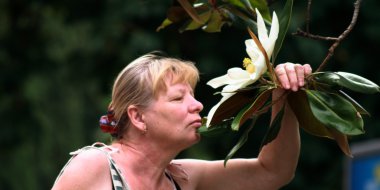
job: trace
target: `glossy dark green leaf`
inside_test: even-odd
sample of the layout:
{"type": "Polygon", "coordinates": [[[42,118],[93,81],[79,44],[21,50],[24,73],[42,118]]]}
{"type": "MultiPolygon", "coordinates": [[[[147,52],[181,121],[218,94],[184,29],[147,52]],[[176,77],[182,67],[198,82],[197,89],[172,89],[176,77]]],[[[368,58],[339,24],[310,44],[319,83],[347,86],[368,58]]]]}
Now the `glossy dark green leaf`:
{"type": "Polygon", "coordinates": [[[243,108],[237,115],[234,119],[231,126],[232,130],[239,130],[240,126],[246,121],[253,115],[261,108],[264,106],[267,101],[271,96],[271,91],[272,93],[273,89],[268,89],[270,90],[266,90],[260,93],[254,101],[243,108]]]}
{"type": "Polygon", "coordinates": [[[258,117],[258,115],[253,115],[252,117],[252,121],[251,125],[247,127],[247,128],[240,137],[237,143],[236,144],[230,151],[226,157],[224,161],[224,166],[226,166],[228,160],[244,145],[248,139],[249,133],[255,124],[256,121],[258,117]]]}
{"type": "Polygon", "coordinates": [[[271,23],[271,16],[269,8],[266,0],[249,0],[250,3],[253,7],[258,9],[263,18],[267,23],[271,23]]]}
{"type": "Polygon", "coordinates": [[[211,127],[207,128],[206,125],[202,125],[198,130],[199,133],[203,136],[211,137],[218,136],[227,132],[231,131],[231,126],[230,128],[233,118],[229,118],[231,119],[222,120],[224,121],[220,123],[211,127]]]}
{"type": "Polygon", "coordinates": [[[295,114],[299,123],[300,127],[308,133],[312,135],[322,137],[329,138],[335,140],[340,148],[346,155],[351,156],[351,154],[347,138],[347,135],[343,134],[335,129],[326,127],[314,117],[308,102],[306,92],[304,91],[300,91],[296,92],[293,92],[288,95],[288,102],[290,106],[295,114]]]}
{"type": "Polygon", "coordinates": [[[337,94],[327,93],[320,91],[310,90],[306,90],[306,92],[312,112],[317,119],[323,124],[328,127],[333,128],[347,135],[356,135],[364,133],[363,126],[363,121],[361,115],[357,112],[355,108],[349,101],[337,94]]]}
{"type": "Polygon", "coordinates": [[[272,62],[274,63],[277,56],[282,46],[284,40],[286,36],[291,19],[292,14],[293,0],[287,0],[285,5],[282,11],[281,12],[278,16],[279,22],[279,33],[272,55],[272,62]]]}
{"type": "Polygon", "coordinates": [[[270,126],[268,130],[267,131],[266,135],[265,135],[261,144],[261,148],[271,142],[277,137],[279,132],[281,128],[282,119],[284,115],[284,110],[285,106],[284,105],[278,113],[277,113],[270,126]]]}
{"type": "Polygon", "coordinates": [[[352,98],[347,94],[341,90],[339,90],[339,93],[349,101],[353,104],[357,111],[361,114],[370,115],[370,113],[366,110],[358,103],[352,98]]]}
{"type": "Polygon", "coordinates": [[[358,75],[346,72],[335,72],[336,74],[340,76],[339,84],[342,86],[354,91],[358,91],[356,92],[371,94],[380,92],[380,88],[378,85],[371,81],[365,78],[358,75]]]}
{"type": "Polygon", "coordinates": [[[311,135],[333,139],[334,137],[331,133],[320,121],[316,119],[312,112],[308,101],[307,96],[305,91],[296,91],[298,92],[293,92],[289,94],[287,99],[289,103],[299,122],[300,127],[311,135]]]}
{"type": "Polygon", "coordinates": [[[313,74],[316,81],[328,84],[333,86],[337,86],[346,88],[353,91],[361,93],[370,94],[376,93],[380,92],[380,89],[378,85],[371,81],[365,78],[355,74],[344,72],[319,72],[313,74]]]}

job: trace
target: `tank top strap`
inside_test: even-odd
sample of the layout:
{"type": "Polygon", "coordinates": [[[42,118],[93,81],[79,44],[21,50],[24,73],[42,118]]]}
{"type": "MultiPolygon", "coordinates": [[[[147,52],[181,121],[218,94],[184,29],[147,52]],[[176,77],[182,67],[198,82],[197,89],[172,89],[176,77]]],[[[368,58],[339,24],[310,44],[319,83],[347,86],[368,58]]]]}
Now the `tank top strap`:
{"type": "Polygon", "coordinates": [[[82,148],[72,152],[70,152],[71,157],[72,156],[62,169],[59,174],[54,183],[55,184],[58,180],[68,165],[76,155],[77,155],[84,151],[92,149],[98,150],[105,154],[107,158],[109,165],[112,182],[113,188],[115,190],[130,190],[126,181],[123,177],[121,171],[118,167],[113,159],[112,160],[111,154],[118,151],[118,149],[114,148],[103,143],[97,142],[90,146],[86,146],[82,148]]]}

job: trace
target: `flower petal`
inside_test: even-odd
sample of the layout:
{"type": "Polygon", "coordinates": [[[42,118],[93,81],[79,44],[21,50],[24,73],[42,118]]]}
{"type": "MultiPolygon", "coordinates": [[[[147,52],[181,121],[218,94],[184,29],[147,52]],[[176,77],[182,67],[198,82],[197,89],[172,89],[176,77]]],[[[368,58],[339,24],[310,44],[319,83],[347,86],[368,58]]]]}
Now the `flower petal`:
{"type": "Polygon", "coordinates": [[[214,88],[217,88],[224,85],[235,84],[243,82],[250,78],[249,73],[246,71],[240,68],[235,67],[237,68],[232,68],[227,71],[227,74],[213,79],[212,79],[206,83],[214,88]]]}
{"type": "Polygon", "coordinates": [[[246,47],[246,51],[249,56],[254,63],[260,55],[261,54],[262,56],[262,53],[256,44],[252,39],[250,39],[245,41],[246,47]]]}
{"type": "Polygon", "coordinates": [[[226,96],[228,94],[232,94],[236,93],[237,90],[241,88],[243,88],[254,82],[255,82],[250,79],[250,76],[243,81],[243,79],[240,83],[230,84],[224,87],[222,91],[222,96],[226,96]]]}
{"type": "MultiPolygon", "coordinates": [[[[261,43],[268,41],[268,33],[263,19],[258,9],[256,7],[257,21],[258,37],[261,43]]],[[[264,45],[263,45],[265,49],[266,49],[264,45]]]]}
{"type": "Polygon", "coordinates": [[[271,57],[278,35],[279,31],[279,24],[277,16],[275,12],[273,13],[271,27],[269,38],[268,36],[266,27],[263,19],[259,11],[256,8],[257,18],[258,36],[260,41],[266,52],[269,58],[271,57]]]}
{"type": "Polygon", "coordinates": [[[244,79],[242,80],[249,78],[249,73],[247,71],[240,68],[234,67],[236,68],[232,68],[227,71],[227,75],[232,79],[236,80],[240,80],[244,79]]]}
{"type": "Polygon", "coordinates": [[[214,106],[211,108],[208,114],[207,119],[206,126],[209,127],[211,121],[215,113],[221,104],[224,102],[236,93],[235,91],[239,89],[243,88],[255,82],[255,81],[249,79],[249,78],[245,80],[245,81],[241,83],[228,85],[223,88],[222,92],[222,96],[223,96],[219,102],[214,106]]]}
{"type": "Polygon", "coordinates": [[[261,76],[263,74],[267,71],[267,67],[264,56],[261,53],[260,56],[258,58],[256,62],[254,62],[254,64],[256,68],[256,73],[257,73],[261,76]]]}
{"type": "Polygon", "coordinates": [[[272,20],[271,31],[270,29],[269,39],[272,41],[276,41],[279,33],[279,22],[277,16],[275,12],[273,12],[272,20]]]}
{"type": "Polygon", "coordinates": [[[227,80],[228,81],[230,80],[230,76],[229,78],[228,74],[221,76],[210,80],[210,81],[207,82],[207,85],[209,85],[214,88],[217,88],[224,85],[228,84],[227,80]]]}

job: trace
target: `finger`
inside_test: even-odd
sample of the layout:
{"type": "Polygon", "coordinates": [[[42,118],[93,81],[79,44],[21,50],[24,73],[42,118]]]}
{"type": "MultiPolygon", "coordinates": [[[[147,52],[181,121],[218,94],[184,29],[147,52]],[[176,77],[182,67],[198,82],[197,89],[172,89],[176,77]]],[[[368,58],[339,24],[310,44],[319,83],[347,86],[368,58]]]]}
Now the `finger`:
{"type": "Polygon", "coordinates": [[[280,64],[275,68],[275,72],[280,82],[280,83],[284,89],[289,89],[290,87],[290,86],[287,74],[286,75],[286,71],[284,65],[285,64],[280,64]]]}
{"type": "Polygon", "coordinates": [[[295,65],[290,63],[286,63],[285,65],[285,69],[287,74],[290,85],[290,87],[293,91],[297,91],[298,89],[297,75],[295,69],[295,65]]]}
{"type": "Polygon", "coordinates": [[[295,64],[295,68],[298,82],[298,85],[302,87],[303,86],[304,86],[305,70],[303,66],[299,64],[295,64]]]}
{"type": "Polygon", "coordinates": [[[304,69],[304,75],[307,76],[311,74],[312,73],[312,69],[310,65],[309,64],[305,64],[303,65],[304,69]]]}

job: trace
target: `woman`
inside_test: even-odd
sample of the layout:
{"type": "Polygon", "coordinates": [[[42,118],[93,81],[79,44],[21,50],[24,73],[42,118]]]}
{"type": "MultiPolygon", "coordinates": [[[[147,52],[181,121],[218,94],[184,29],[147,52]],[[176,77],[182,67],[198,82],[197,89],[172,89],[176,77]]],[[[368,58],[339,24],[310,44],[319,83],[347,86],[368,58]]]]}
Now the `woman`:
{"type": "MultiPolygon", "coordinates": [[[[115,138],[112,144],[108,146],[99,143],[79,150],[73,153],[73,157],[64,168],[52,189],[127,189],[140,190],[203,189],[207,190],[214,189],[262,189],[266,190],[277,189],[286,184],[293,178],[298,160],[300,147],[298,125],[296,118],[290,108],[286,106],[281,129],[276,139],[262,148],[257,158],[247,159],[230,159],[226,168],[221,161],[207,161],[191,159],[181,159],[173,160],[179,152],[198,142],[201,136],[196,131],[201,125],[201,118],[199,114],[203,108],[202,104],[195,99],[193,90],[198,80],[198,71],[192,63],[172,58],[167,58],[150,54],[141,57],[129,64],[118,76],[113,86],[112,101],[109,107],[109,113],[101,119],[102,129],[112,134],[115,138]]],[[[276,89],[273,93],[274,98],[279,97],[286,89],[296,91],[303,86],[305,76],[311,73],[310,66],[287,63],[279,65],[274,69],[284,89],[276,89]]],[[[279,111],[284,102],[279,102],[273,106],[272,117],[279,111]]]]}

